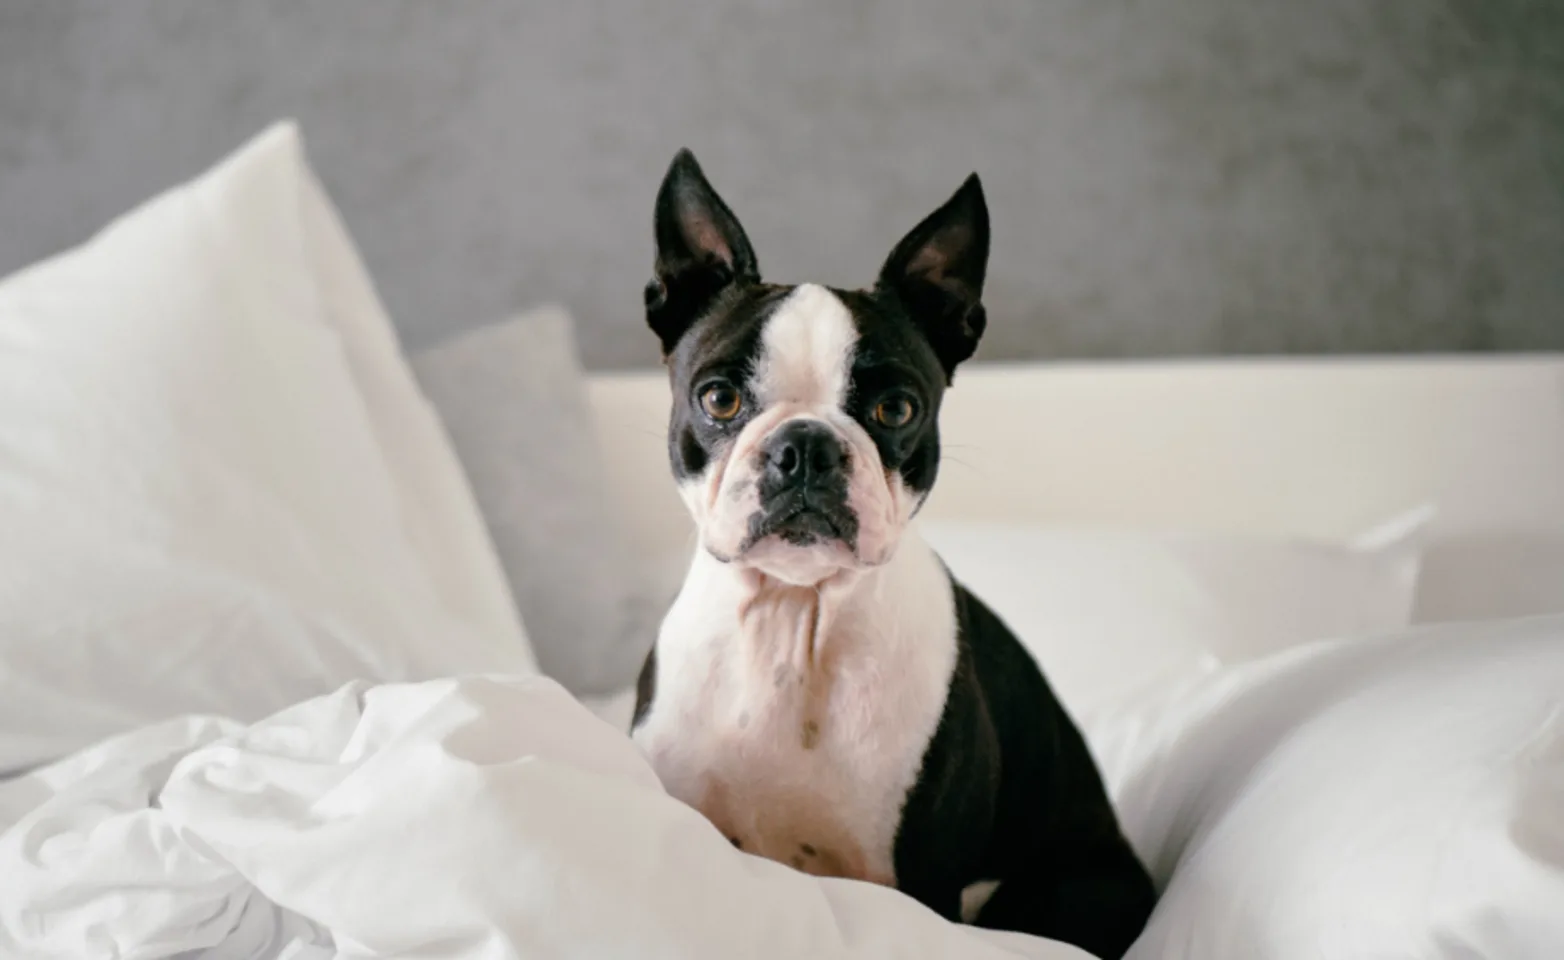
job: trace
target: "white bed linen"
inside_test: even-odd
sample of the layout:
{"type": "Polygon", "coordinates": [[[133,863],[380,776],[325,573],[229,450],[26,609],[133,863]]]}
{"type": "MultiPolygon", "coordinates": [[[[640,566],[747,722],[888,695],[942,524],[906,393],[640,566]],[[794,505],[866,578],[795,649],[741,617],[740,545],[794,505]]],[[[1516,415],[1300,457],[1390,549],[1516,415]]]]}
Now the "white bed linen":
{"type": "Polygon", "coordinates": [[[1386,636],[1312,644],[1221,672],[1086,731],[1117,803],[1123,825],[1163,891],[1157,910],[1127,960],[1362,960],[1369,957],[1432,960],[1559,960],[1564,948],[1564,616],[1429,627],[1386,636]]]}
{"type": "MultiPolygon", "coordinates": [[[[121,736],[0,787],[0,957],[232,959],[414,956],[455,960],[501,957],[1081,956],[1056,943],[950,925],[893,891],[855,882],[815,879],[736,851],[694,811],[667,797],[623,733],[626,697],[595,704],[615,722],[604,724],[550,680],[491,677],[369,687],[354,684],[248,727],[215,718],[180,718],[121,736]]],[[[1086,730],[1129,834],[1164,892],[1135,960],[1280,960],[1374,956],[1552,960],[1563,937],[1564,815],[1564,617],[1413,630],[1390,637],[1311,644],[1212,675],[1086,730]]]]}
{"type": "Polygon", "coordinates": [[[653,773],[621,732],[597,720],[551,680],[468,678],[369,688],[354,683],[247,728],[211,717],[174,720],[116,738],[0,788],[0,952],[3,957],[134,960],[183,954],[202,960],[409,956],[471,960],[507,957],[942,957],[1079,959],[1085,955],[1062,944],[949,924],[894,890],[851,881],[819,880],[734,850],[699,814],[663,793],[653,773]]]}

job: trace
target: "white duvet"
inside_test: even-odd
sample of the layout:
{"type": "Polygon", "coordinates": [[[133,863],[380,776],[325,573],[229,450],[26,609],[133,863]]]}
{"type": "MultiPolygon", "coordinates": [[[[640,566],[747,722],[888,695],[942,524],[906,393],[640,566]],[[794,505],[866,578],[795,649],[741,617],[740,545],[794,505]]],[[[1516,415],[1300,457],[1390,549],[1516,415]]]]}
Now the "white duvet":
{"type": "MultiPolygon", "coordinates": [[[[544,678],[473,677],[411,684],[350,685],[249,726],[211,717],[178,718],[112,739],[0,787],[0,957],[34,960],[397,957],[468,959],[524,957],[1083,957],[1062,944],[948,924],[896,891],[851,881],[819,880],[736,851],[694,811],[667,797],[626,736],[544,678]]],[[[1240,960],[1384,957],[1555,960],[1564,941],[1564,617],[1419,630],[1388,638],[1317,644],[1208,676],[1089,731],[1128,831],[1164,892],[1133,960],[1240,960]]]]}
{"type": "Polygon", "coordinates": [[[1077,958],[1083,954],[1059,944],[951,925],[893,890],[850,881],[818,880],[737,852],[695,812],[668,797],[624,734],[593,716],[552,682],[538,679],[467,678],[368,688],[354,684],[248,727],[213,718],[182,718],[121,736],[0,788],[0,938],[0,957],[38,959],[236,958],[414,957],[471,960],[517,957],[1002,957],[1077,958]]]}
{"type": "MultiPolygon", "coordinates": [[[[32,960],[401,957],[483,960],[517,957],[1074,957],[1084,956],[1063,944],[949,924],[890,888],[810,877],[736,851],[699,814],[668,797],[626,736],[544,678],[471,677],[410,684],[350,685],[249,726],[206,716],[172,720],[114,738],[0,787],[0,957],[32,960]]],[[[1163,892],[1133,960],[1306,960],[1371,957],[1555,960],[1564,941],[1564,617],[1419,630],[1380,639],[1315,644],[1211,675],[1088,730],[1128,831],[1163,892]]]]}

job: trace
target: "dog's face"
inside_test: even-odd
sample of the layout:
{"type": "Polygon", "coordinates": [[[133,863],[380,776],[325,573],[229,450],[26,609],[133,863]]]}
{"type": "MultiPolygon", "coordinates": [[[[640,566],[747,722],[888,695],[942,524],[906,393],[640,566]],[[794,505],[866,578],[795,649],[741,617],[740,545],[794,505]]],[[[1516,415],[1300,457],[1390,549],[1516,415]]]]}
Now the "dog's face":
{"type": "Polygon", "coordinates": [[[986,324],[980,298],[988,251],[988,214],[976,176],[895,246],[872,289],[855,291],[764,283],[744,230],[686,150],[676,156],[658,194],[655,217],[657,242],[656,276],[646,289],[647,321],[661,341],[673,391],[668,445],[673,471],[707,551],[717,558],[796,584],[816,584],[843,570],[878,566],[892,558],[903,530],[934,484],[940,457],[937,411],[956,366],[971,355],[986,324]]]}

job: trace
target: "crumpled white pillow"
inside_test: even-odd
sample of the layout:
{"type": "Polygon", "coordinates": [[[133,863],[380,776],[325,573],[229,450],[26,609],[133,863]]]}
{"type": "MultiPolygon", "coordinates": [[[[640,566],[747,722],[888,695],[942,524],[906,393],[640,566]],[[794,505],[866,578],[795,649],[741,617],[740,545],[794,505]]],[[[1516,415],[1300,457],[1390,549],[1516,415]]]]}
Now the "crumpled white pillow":
{"type": "Polygon", "coordinates": [[[640,584],[649,559],[633,555],[619,504],[610,494],[576,346],[573,319],[562,307],[546,306],[458,336],[414,354],[411,361],[420,384],[449,433],[503,567],[541,669],[578,696],[612,692],[634,682],[666,605],[654,611],[640,584]]]}
{"type": "Polygon", "coordinates": [[[1564,944],[1564,616],[1528,620],[1447,625],[1374,638],[1316,643],[1218,673],[1086,728],[1127,832],[1164,892],[1146,931],[1129,954],[1130,960],[1320,960],[1401,957],[1423,960],[1555,960],[1564,944]]]}
{"type": "Polygon", "coordinates": [[[1421,507],[1385,521],[1350,543],[1332,544],[1295,539],[1206,533],[1054,528],[1022,524],[942,521],[924,523],[921,531],[958,580],[995,611],[1040,664],[1061,701],[1079,719],[1119,711],[1169,684],[1307,641],[1386,632],[1408,625],[1415,599],[1423,534],[1433,510],[1421,507]]]}
{"type": "Polygon", "coordinates": [[[459,467],[412,382],[353,251],[304,161],[296,131],[286,124],[273,128],[212,171],[143,205],[80,247],[0,282],[0,686],[0,772],[37,764],[134,725],[181,713],[209,711],[249,721],[353,679],[410,680],[469,671],[529,672],[534,663],[459,467]]]}

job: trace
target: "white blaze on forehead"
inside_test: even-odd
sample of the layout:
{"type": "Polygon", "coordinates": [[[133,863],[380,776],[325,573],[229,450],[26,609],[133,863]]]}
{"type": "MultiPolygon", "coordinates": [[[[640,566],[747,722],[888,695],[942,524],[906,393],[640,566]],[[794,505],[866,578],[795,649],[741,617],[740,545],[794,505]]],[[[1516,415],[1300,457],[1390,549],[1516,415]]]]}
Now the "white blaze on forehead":
{"type": "Polygon", "coordinates": [[[783,402],[817,407],[843,407],[846,397],[858,330],[846,305],[829,290],[816,284],[803,284],[794,289],[765,322],[752,387],[762,408],[783,402]]]}

